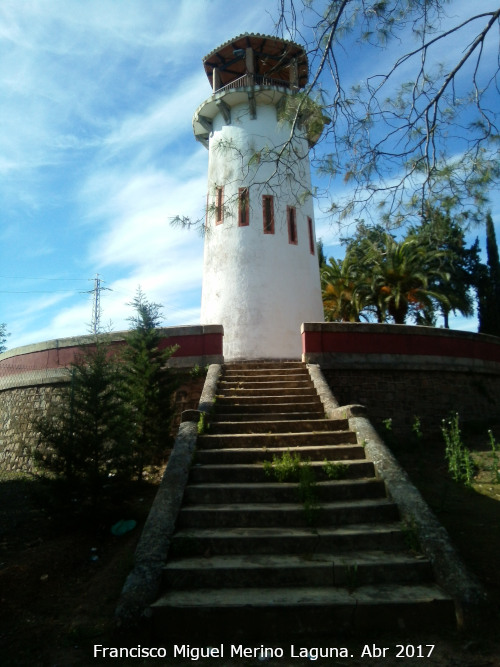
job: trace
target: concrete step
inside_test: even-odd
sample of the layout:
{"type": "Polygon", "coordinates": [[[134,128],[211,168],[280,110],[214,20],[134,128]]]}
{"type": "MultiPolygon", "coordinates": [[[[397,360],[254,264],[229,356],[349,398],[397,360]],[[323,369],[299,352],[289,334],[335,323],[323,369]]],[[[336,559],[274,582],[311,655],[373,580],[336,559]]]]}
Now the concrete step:
{"type": "Polygon", "coordinates": [[[314,388],[288,388],[284,389],[281,387],[258,387],[248,388],[244,386],[227,387],[219,386],[217,390],[218,401],[222,398],[232,400],[239,400],[243,397],[247,398],[276,397],[300,397],[306,400],[317,397],[317,393],[314,388]]]}
{"type": "MultiPolygon", "coordinates": [[[[189,484],[206,483],[258,483],[271,482],[270,478],[266,473],[262,463],[250,464],[224,464],[204,465],[195,463],[190,470],[189,484]]],[[[374,466],[372,462],[364,459],[354,460],[341,460],[347,467],[345,474],[345,479],[356,479],[374,477],[374,466]]],[[[310,461],[317,481],[323,481],[328,479],[323,467],[324,461],[310,461]]]]}
{"type": "MultiPolygon", "coordinates": [[[[302,421],[306,420],[313,421],[321,421],[324,417],[323,409],[318,405],[315,411],[305,412],[270,412],[264,411],[258,412],[240,413],[236,412],[227,414],[219,413],[215,412],[211,420],[211,424],[217,425],[226,422],[243,422],[254,423],[260,421],[267,421],[272,423],[274,421],[302,421]]],[[[294,404],[291,406],[296,410],[301,407],[294,404]]]]}
{"type": "Polygon", "coordinates": [[[266,415],[264,419],[269,419],[269,415],[274,413],[285,414],[293,413],[294,414],[314,414],[321,418],[324,418],[324,409],[320,402],[316,401],[292,402],[286,402],[269,404],[263,403],[233,403],[226,401],[220,404],[215,403],[214,417],[218,419],[219,415],[236,414],[244,414],[248,415],[247,419],[253,418],[253,415],[266,415]]]}
{"type": "Polygon", "coordinates": [[[340,430],[347,431],[349,428],[348,420],[313,419],[303,420],[294,420],[284,419],[282,420],[266,420],[243,422],[245,421],[221,422],[215,421],[210,424],[208,434],[220,434],[237,433],[241,434],[260,433],[275,433],[336,431],[340,430]]]}
{"type": "Polygon", "coordinates": [[[215,527],[295,527],[311,525],[334,526],[343,526],[353,523],[361,523],[397,521],[399,517],[397,506],[392,502],[384,498],[328,502],[307,508],[301,502],[289,503],[251,503],[186,505],[182,507],[177,520],[177,527],[198,527],[202,528],[215,527]]]}
{"type": "Polygon", "coordinates": [[[250,434],[239,433],[235,434],[206,434],[198,436],[197,445],[199,449],[245,448],[252,447],[266,448],[275,447],[299,447],[348,444],[357,444],[356,432],[351,431],[330,431],[314,433],[305,432],[289,433],[272,433],[250,434]]]}
{"type": "Polygon", "coordinates": [[[220,381],[218,385],[218,389],[226,390],[237,390],[242,388],[247,389],[282,389],[284,394],[289,389],[313,389],[312,382],[305,376],[300,376],[295,379],[284,376],[284,379],[279,380],[274,376],[264,376],[260,381],[254,378],[248,379],[225,379],[220,381]]]}
{"type": "Polygon", "coordinates": [[[302,462],[317,461],[323,462],[328,461],[337,462],[345,460],[365,459],[365,452],[362,446],[358,445],[341,444],[335,445],[288,447],[271,447],[263,449],[256,446],[250,447],[227,447],[219,449],[198,449],[195,455],[195,463],[200,464],[229,464],[262,463],[266,461],[273,461],[274,457],[280,457],[289,452],[293,455],[298,454],[302,462]]]}
{"type": "Polygon", "coordinates": [[[307,526],[297,527],[271,527],[179,528],[174,535],[168,555],[172,558],[198,556],[211,557],[215,555],[234,554],[304,554],[348,552],[364,550],[378,550],[391,551],[406,550],[405,536],[398,521],[386,523],[378,522],[335,527],[311,527],[307,526]]]}
{"type": "Polygon", "coordinates": [[[242,383],[260,383],[277,382],[282,383],[295,382],[306,383],[312,387],[312,382],[309,373],[305,370],[298,369],[293,372],[289,371],[280,371],[274,372],[271,370],[259,372],[255,371],[251,371],[245,372],[241,371],[227,372],[221,377],[221,382],[242,383]]]}
{"type": "Polygon", "coordinates": [[[273,372],[295,370],[299,369],[308,372],[305,363],[298,361],[276,361],[271,360],[267,361],[255,361],[235,362],[231,362],[224,365],[224,372],[239,371],[249,372],[256,371],[266,372],[270,370],[273,372]]]}
{"type": "MultiPolygon", "coordinates": [[[[316,393],[305,396],[301,393],[298,395],[281,395],[283,394],[271,395],[267,394],[248,396],[229,396],[217,394],[216,399],[216,406],[236,405],[245,406],[255,404],[265,405],[288,404],[306,404],[321,405],[320,400],[316,393]]],[[[247,410],[240,407],[240,412],[244,412],[247,410]]]]}
{"type": "Polygon", "coordinates": [[[164,587],[169,591],[151,607],[157,636],[196,641],[203,635],[212,646],[218,639],[234,642],[239,634],[262,641],[263,637],[306,636],[324,632],[336,638],[341,631],[424,629],[454,625],[454,603],[431,583],[433,572],[428,560],[408,552],[397,506],[387,498],[383,481],[376,478],[373,463],[365,459],[365,451],[346,420],[327,420],[305,365],[300,362],[259,362],[226,364],[208,432],[198,437],[197,451],[164,571],[164,587]],[[278,482],[263,464],[287,452],[296,453],[312,468],[315,484],[309,486],[307,502],[300,496],[303,489],[299,483],[278,482]],[[345,463],[339,480],[328,479],[324,461],[345,463]]]}
{"type": "Polygon", "coordinates": [[[432,566],[426,558],[417,558],[409,553],[398,553],[382,551],[360,551],[334,555],[327,553],[274,555],[274,554],[227,555],[210,558],[198,557],[171,560],[165,567],[163,580],[166,589],[220,588],[304,586],[346,586],[353,589],[363,585],[378,583],[422,583],[432,581],[432,566]]]}
{"type": "Polygon", "coordinates": [[[260,642],[263,637],[282,637],[284,632],[290,637],[296,637],[294,646],[299,645],[302,638],[321,633],[337,638],[341,632],[393,631],[453,628],[454,616],[454,602],[435,585],[404,586],[391,584],[382,584],[355,588],[311,587],[197,589],[185,591],[170,591],[152,606],[155,632],[162,637],[167,631],[171,638],[185,636],[193,643],[193,628],[200,628],[213,646],[216,641],[225,640],[235,643],[238,636],[247,639],[250,635],[260,642]]]}
{"type": "MultiPolygon", "coordinates": [[[[186,504],[217,503],[270,502],[295,502],[298,497],[298,487],[297,483],[269,482],[261,483],[227,483],[223,484],[213,483],[187,485],[183,499],[186,504]]],[[[355,479],[317,482],[316,487],[318,498],[321,502],[339,500],[375,498],[385,498],[385,486],[382,480],[374,479],[355,479]]]]}

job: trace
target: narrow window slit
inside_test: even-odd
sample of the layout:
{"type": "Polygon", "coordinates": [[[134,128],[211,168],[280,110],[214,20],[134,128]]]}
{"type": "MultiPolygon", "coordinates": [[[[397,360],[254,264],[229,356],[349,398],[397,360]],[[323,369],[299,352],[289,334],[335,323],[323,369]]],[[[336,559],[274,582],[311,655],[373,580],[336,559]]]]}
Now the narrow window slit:
{"type": "Polygon", "coordinates": [[[238,194],[238,226],[249,226],[249,192],[248,188],[244,187],[239,189],[238,194]]]}
{"type": "Polygon", "coordinates": [[[274,204],[272,195],[263,195],[262,199],[263,201],[263,221],[264,233],[269,234],[274,234],[274,204]]]}
{"type": "Polygon", "coordinates": [[[288,235],[289,243],[296,245],[298,244],[297,228],[296,219],[296,211],[295,207],[287,206],[288,235]]]}

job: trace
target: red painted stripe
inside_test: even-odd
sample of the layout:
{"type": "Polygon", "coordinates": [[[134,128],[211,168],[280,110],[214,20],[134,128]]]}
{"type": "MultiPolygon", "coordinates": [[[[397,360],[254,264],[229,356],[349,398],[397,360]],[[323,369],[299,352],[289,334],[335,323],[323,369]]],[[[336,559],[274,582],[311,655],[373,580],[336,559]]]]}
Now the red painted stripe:
{"type": "Polygon", "coordinates": [[[387,354],[422,355],[480,359],[489,361],[500,362],[500,345],[482,340],[473,340],[469,337],[462,339],[454,337],[411,334],[397,334],[368,332],[364,333],[348,332],[332,332],[322,331],[307,332],[303,334],[303,353],[368,354],[387,354]]]}
{"type": "MultiPolygon", "coordinates": [[[[81,345],[64,347],[37,351],[8,358],[0,361],[0,376],[9,376],[32,370],[42,370],[59,368],[69,366],[82,351],[81,345]]],[[[223,343],[223,333],[209,333],[180,336],[174,336],[162,339],[160,343],[160,350],[174,345],[179,345],[179,349],[175,352],[174,357],[181,357],[215,355],[222,355],[223,343]]],[[[111,344],[113,350],[117,350],[125,345],[125,341],[116,341],[111,344]]]]}
{"type": "Polygon", "coordinates": [[[175,345],[179,345],[179,348],[173,356],[178,357],[212,355],[217,355],[222,354],[222,334],[206,334],[198,335],[174,336],[162,340],[159,347],[162,349],[175,345]]]}

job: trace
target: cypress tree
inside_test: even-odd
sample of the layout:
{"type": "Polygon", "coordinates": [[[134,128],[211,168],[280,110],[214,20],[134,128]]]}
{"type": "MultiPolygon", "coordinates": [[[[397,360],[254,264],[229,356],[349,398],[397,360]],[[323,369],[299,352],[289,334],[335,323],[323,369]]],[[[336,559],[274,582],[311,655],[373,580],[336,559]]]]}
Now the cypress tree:
{"type": "Polygon", "coordinates": [[[486,217],[486,239],[487,265],[483,267],[479,281],[478,289],[479,305],[479,332],[493,335],[500,336],[500,263],[495,231],[492,217],[489,211],[486,217]]]}
{"type": "Polygon", "coordinates": [[[327,259],[324,252],[324,244],[322,239],[321,238],[316,241],[317,254],[319,266],[320,270],[324,268],[327,264],[327,259]]]}

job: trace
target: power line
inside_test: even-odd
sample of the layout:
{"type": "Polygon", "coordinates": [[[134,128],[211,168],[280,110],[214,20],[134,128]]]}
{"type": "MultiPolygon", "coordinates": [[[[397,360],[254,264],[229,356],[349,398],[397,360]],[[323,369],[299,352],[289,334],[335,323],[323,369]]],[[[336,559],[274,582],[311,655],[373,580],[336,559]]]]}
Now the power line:
{"type": "MultiPolygon", "coordinates": [[[[61,293],[72,294],[85,294],[94,293],[94,290],[86,291],[78,290],[76,287],[72,289],[62,289],[40,290],[36,289],[18,290],[0,289],[0,294],[57,294],[61,293]]],[[[39,277],[17,276],[4,276],[0,275],[0,279],[5,280],[18,280],[35,281],[41,283],[50,281],[67,282],[71,281],[76,282],[95,280],[96,279],[82,278],[49,278],[39,277]]],[[[100,288],[103,289],[110,289],[108,288],[100,288]]]]}
{"type": "Polygon", "coordinates": [[[88,293],[86,292],[82,292],[78,290],[73,289],[71,290],[0,290],[0,293],[7,294],[45,294],[66,293],[88,293]]]}
{"type": "Polygon", "coordinates": [[[91,279],[85,278],[50,278],[42,277],[20,276],[6,276],[0,275],[0,279],[13,280],[28,280],[44,282],[47,281],[60,281],[64,282],[69,281],[87,281],[91,279]]]}
{"type": "MultiPolygon", "coordinates": [[[[76,278],[70,277],[64,278],[24,276],[16,276],[0,275],[0,280],[34,281],[38,283],[55,282],[79,282],[83,281],[87,282],[92,279],[84,278],[76,278]]],[[[76,287],[72,289],[48,289],[44,290],[40,289],[0,289],[0,294],[45,294],[68,293],[80,293],[76,287]]]]}

